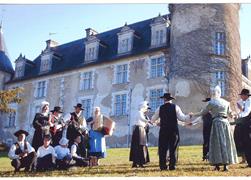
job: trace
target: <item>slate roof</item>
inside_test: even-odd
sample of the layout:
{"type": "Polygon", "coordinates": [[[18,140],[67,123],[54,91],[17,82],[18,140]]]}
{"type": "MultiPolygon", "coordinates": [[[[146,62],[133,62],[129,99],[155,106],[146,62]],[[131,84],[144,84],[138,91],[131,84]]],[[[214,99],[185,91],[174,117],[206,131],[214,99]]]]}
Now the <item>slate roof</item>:
{"type": "MultiPolygon", "coordinates": [[[[33,61],[34,65],[26,65],[25,70],[24,77],[16,79],[12,79],[9,83],[29,79],[36,77],[42,76],[49,75],[74,69],[90,66],[90,65],[104,63],[113,61],[118,60],[124,57],[128,57],[141,54],[148,52],[171,47],[170,46],[170,29],[171,28],[167,27],[167,42],[164,46],[156,48],[150,48],[151,40],[151,28],[150,24],[152,23],[154,18],[128,25],[132,29],[133,29],[139,38],[134,37],[133,47],[132,51],[128,54],[120,55],[117,54],[118,38],[117,33],[119,33],[122,27],[114,29],[101,33],[97,34],[96,36],[105,47],[101,46],[99,48],[98,60],[88,63],[84,63],[85,53],[85,44],[86,38],[81,39],[64,44],[51,48],[60,59],[53,59],[52,64],[52,68],[49,72],[41,74],[40,69],[41,56],[40,55],[33,61]]],[[[169,15],[162,16],[167,19],[169,15]]]]}

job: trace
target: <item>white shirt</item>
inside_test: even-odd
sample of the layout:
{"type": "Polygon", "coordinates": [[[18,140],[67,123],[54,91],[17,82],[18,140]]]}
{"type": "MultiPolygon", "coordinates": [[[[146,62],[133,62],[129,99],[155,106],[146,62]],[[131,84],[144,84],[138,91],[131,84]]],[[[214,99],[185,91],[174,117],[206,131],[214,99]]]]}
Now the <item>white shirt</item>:
{"type": "Polygon", "coordinates": [[[143,112],[142,111],[138,111],[135,115],[135,120],[133,124],[134,125],[138,125],[144,127],[145,127],[148,121],[145,116],[143,112]]]}
{"type": "Polygon", "coordinates": [[[246,101],[244,101],[241,99],[237,102],[243,109],[245,111],[240,111],[239,113],[239,117],[244,117],[248,115],[251,111],[251,102],[249,97],[246,101]]]}
{"type": "MultiPolygon", "coordinates": [[[[15,152],[17,148],[16,149],[16,144],[13,144],[10,149],[8,155],[10,159],[17,159],[21,158],[19,156],[15,154],[15,152]]],[[[30,144],[29,142],[25,142],[27,143],[27,147],[28,153],[34,152],[35,150],[30,144]]],[[[18,143],[22,151],[24,151],[24,141],[19,141],[16,143],[18,143]]]]}
{"type": "Polygon", "coordinates": [[[49,145],[46,149],[44,146],[40,146],[37,151],[37,158],[41,158],[49,154],[52,154],[53,157],[57,157],[57,156],[53,147],[49,145]]]}
{"type": "MultiPolygon", "coordinates": [[[[71,118],[71,114],[69,113],[67,113],[64,117],[63,119],[64,123],[68,123],[69,122],[71,118]]],[[[80,124],[80,128],[82,129],[86,129],[87,126],[85,118],[83,116],[83,124],[80,124]]],[[[78,118],[79,117],[80,117],[82,112],[77,113],[79,114],[76,113],[78,118]]]]}
{"type": "MultiPolygon", "coordinates": [[[[190,120],[190,116],[188,115],[183,114],[183,113],[178,105],[175,105],[176,113],[177,115],[177,119],[180,121],[186,121],[190,120]]],[[[158,108],[157,108],[153,116],[152,117],[151,122],[159,121],[160,117],[159,116],[159,111],[160,107],[158,108]]]]}
{"type": "Polygon", "coordinates": [[[61,160],[66,156],[70,154],[70,150],[66,147],[62,147],[61,145],[57,145],[54,149],[57,156],[57,159],[61,160]]]}
{"type": "Polygon", "coordinates": [[[78,158],[82,159],[82,157],[77,154],[77,145],[75,142],[71,147],[71,153],[72,157],[78,158]]]}

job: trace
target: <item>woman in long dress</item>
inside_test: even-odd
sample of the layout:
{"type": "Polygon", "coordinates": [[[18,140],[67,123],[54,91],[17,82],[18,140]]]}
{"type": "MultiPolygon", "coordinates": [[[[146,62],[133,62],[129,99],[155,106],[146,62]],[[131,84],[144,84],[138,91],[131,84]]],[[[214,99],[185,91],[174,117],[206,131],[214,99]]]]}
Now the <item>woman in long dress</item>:
{"type": "Polygon", "coordinates": [[[50,133],[49,130],[50,127],[49,122],[49,102],[45,101],[44,100],[41,104],[41,112],[36,114],[33,121],[33,127],[35,128],[34,137],[33,135],[32,145],[36,151],[37,151],[39,147],[43,145],[43,136],[50,133]]]}
{"type": "Polygon", "coordinates": [[[220,166],[223,165],[223,171],[228,171],[228,169],[227,165],[232,164],[238,163],[236,148],[234,141],[233,135],[231,131],[230,126],[228,119],[228,116],[231,115],[230,104],[230,103],[222,98],[221,97],[221,90],[219,86],[217,86],[213,89],[212,93],[212,97],[208,104],[202,112],[194,114],[195,115],[204,115],[209,112],[211,113],[213,121],[212,122],[212,126],[210,135],[209,150],[209,163],[215,166],[215,170],[220,170],[220,166]]]}
{"type": "Polygon", "coordinates": [[[147,144],[147,135],[145,129],[149,120],[147,118],[146,120],[145,112],[147,111],[148,107],[147,102],[145,101],[139,105],[139,110],[136,115],[133,128],[132,140],[131,141],[130,155],[129,160],[133,162],[132,167],[144,167],[143,165],[149,162],[150,162],[147,144]]]}

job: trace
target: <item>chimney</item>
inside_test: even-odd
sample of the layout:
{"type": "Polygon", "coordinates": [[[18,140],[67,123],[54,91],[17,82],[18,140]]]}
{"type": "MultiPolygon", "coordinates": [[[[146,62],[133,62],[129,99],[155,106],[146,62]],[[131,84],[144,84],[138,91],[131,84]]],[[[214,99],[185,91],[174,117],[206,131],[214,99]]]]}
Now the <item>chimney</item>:
{"type": "Polygon", "coordinates": [[[47,44],[46,49],[58,46],[59,43],[50,39],[46,41],[46,46],[47,44]]]}
{"type": "Polygon", "coordinates": [[[86,34],[86,38],[90,37],[89,36],[98,34],[98,32],[91,28],[87,28],[86,30],[85,28],[86,34]]]}

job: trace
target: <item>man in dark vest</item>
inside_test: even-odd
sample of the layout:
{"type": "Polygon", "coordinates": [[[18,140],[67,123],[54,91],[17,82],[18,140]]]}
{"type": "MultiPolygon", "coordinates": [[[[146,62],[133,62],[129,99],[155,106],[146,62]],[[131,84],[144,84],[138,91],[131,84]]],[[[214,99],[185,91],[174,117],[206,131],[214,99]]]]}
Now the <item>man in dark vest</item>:
{"type": "Polygon", "coordinates": [[[184,115],[181,110],[180,107],[172,103],[173,98],[170,93],[166,93],[161,97],[159,97],[164,99],[164,104],[159,107],[155,112],[151,120],[152,124],[160,118],[160,122],[159,141],[158,147],[159,149],[159,162],[160,170],[167,170],[166,160],[167,154],[168,149],[169,151],[170,160],[169,165],[169,170],[175,170],[176,168],[176,158],[177,148],[179,141],[179,134],[177,118],[181,121],[183,121],[190,120],[191,116],[192,115],[184,115]]]}
{"type": "MultiPolygon", "coordinates": [[[[209,113],[206,114],[202,116],[203,124],[203,158],[202,156],[203,161],[208,160],[209,144],[210,139],[210,135],[212,123],[212,115],[209,113]]],[[[203,100],[201,101],[203,102],[207,102],[211,100],[211,98],[207,98],[203,100]]]]}
{"type": "Polygon", "coordinates": [[[8,155],[11,160],[12,158],[11,165],[15,168],[15,172],[19,171],[21,168],[25,168],[25,171],[29,171],[33,170],[34,166],[34,163],[36,159],[36,155],[35,150],[25,139],[27,138],[25,137],[29,135],[28,131],[20,130],[14,133],[14,134],[17,138],[17,142],[12,145],[9,151],[8,155]]]}
{"type": "Polygon", "coordinates": [[[88,156],[87,155],[86,151],[86,147],[88,136],[87,138],[88,134],[87,127],[85,118],[83,117],[83,113],[81,112],[85,109],[82,108],[82,104],[78,103],[75,107],[74,105],[75,111],[75,112],[70,113],[65,116],[64,119],[68,125],[66,137],[69,139],[69,147],[71,147],[74,142],[76,135],[81,134],[81,143],[78,145],[81,147],[82,151],[81,155],[84,157],[88,156]]]}

